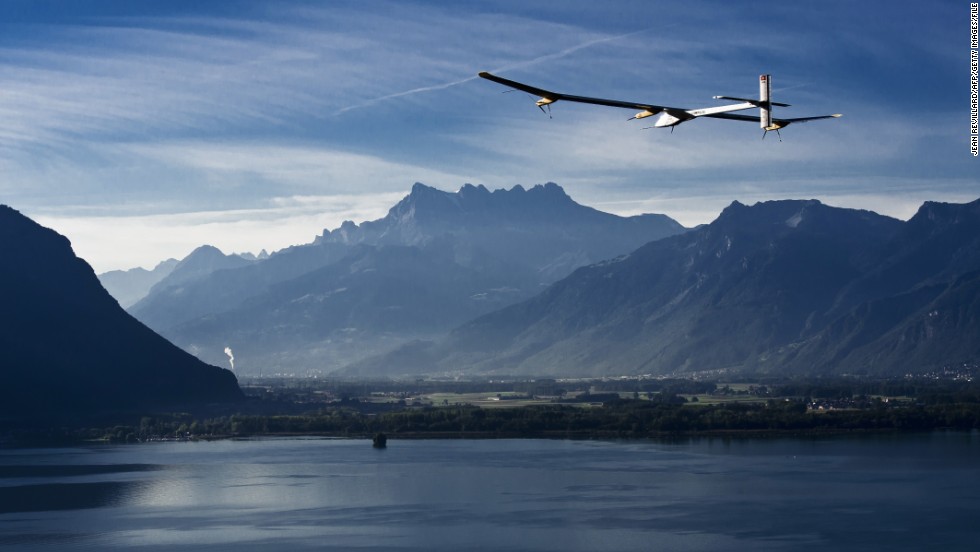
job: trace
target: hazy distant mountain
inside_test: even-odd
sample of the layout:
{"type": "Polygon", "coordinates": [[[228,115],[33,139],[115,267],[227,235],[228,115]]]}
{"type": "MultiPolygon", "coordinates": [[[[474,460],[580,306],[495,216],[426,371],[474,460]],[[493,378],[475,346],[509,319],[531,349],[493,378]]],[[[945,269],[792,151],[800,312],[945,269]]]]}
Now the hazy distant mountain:
{"type": "Polygon", "coordinates": [[[967,205],[927,204],[907,224],[869,212],[828,207],[815,201],[776,201],[747,206],[734,202],[711,225],[645,245],[626,257],[582,268],[534,298],[464,324],[439,344],[416,343],[389,355],[351,366],[350,372],[369,373],[463,371],[527,374],[582,375],[693,372],[702,371],[901,373],[980,358],[980,301],[978,295],[980,260],[980,200],[967,205]]]}
{"type": "Polygon", "coordinates": [[[239,400],[242,396],[233,373],[205,364],[170,343],[128,315],[102,287],[89,265],[75,256],[67,239],[33,222],[8,206],[0,206],[0,303],[3,307],[0,319],[0,369],[4,378],[0,393],[0,416],[43,416],[55,412],[68,412],[77,417],[87,412],[219,401],[239,400]]]}
{"type": "Polygon", "coordinates": [[[266,260],[270,255],[263,249],[258,255],[246,252],[226,256],[216,248],[204,246],[192,252],[183,262],[173,259],[169,259],[160,263],[151,271],[139,267],[127,270],[117,270],[99,274],[98,278],[109,293],[125,308],[129,308],[149,294],[150,290],[158,283],[173,272],[176,267],[181,266],[178,277],[169,281],[163,287],[168,287],[207,275],[217,270],[245,266],[238,259],[249,261],[266,260]]]}
{"type": "Polygon", "coordinates": [[[466,186],[452,194],[419,184],[382,219],[357,225],[347,221],[335,231],[326,231],[311,244],[277,252],[265,260],[230,270],[217,270],[199,279],[165,290],[166,279],[130,312],[186,349],[211,362],[222,362],[224,346],[232,346],[236,355],[236,367],[256,372],[326,370],[418,337],[432,338],[467,319],[528,297],[579,266],[623,254],[649,241],[685,230],[678,223],[660,214],[623,218],[578,205],[555,184],[491,192],[483,187],[466,186]]]}
{"type": "Polygon", "coordinates": [[[123,308],[127,308],[134,304],[147,295],[152,287],[168,275],[179,262],[175,259],[169,259],[158,264],[152,271],[139,267],[128,270],[116,270],[103,273],[97,276],[103,286],[119,303],[123,308]]]}
{"type": "Polygon", "coordinates": [[[521,296],[520,277],[464,267],[454,261],[451,250],[434,243],[422,247],[357,245],[341,260],[283,283],[229,311],[203,317],[179,326],[170,332],[175,341],[202,358],[218,360],[223,346],[233,346],[240,370],[257,366],[259,370],[301,373],[308,369],[328,369],[413,339],[438,337],[450,328],[476,316],[511,303],[521,296]]]}
{"type": "Polygon", "coordinates": [[[247,260],[253,261],[258,260],[262,260],[266,259],[270,256],[265,249],[262,249],[258,255],[248,252],[242,253],[238,253],[237,255],[247,260]]]}
{"type": "Polygon", "coordinates": [[[159,283],[158,288],[163,289],[175,287],[203,278],[217,271],[245,266],[255,261],[232,254],[226,255],[214,246],[205,245],[197,248],[182,260],[178,262],[170,273],[159,283]]]}
{"type": "Polygon", "coordinates": [[[197,248],[182,260],[177,263],[167,275],[151,287],[144,297],[129,308],[129,312],[151,327],[164,327],[173,323],[174,319],[181,320],[188,319],[196,313],[208,313],[205,306],[196,301],[187,301],[188,288],[193,289],[194,283],[220,271],[244,267],[255,262],[236,255],[225,255],[218,248],[208,245],[197,248]]]}

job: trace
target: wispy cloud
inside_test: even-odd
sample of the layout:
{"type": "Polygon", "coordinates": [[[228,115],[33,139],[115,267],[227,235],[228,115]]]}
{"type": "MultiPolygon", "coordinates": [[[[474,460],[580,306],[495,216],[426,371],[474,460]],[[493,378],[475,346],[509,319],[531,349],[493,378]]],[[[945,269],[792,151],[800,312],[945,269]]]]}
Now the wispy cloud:
{"type": "Polygon", "coordinates": [[[200,172],[202,177],[225,183],[221,187],[232,193],[237,188],[246,191],[251,186],[274,186],[295,192],[311,192],[354,193],[365,189],[391,191],[408,189],[414,181],[421,181],[441,185],[449,185],[460,180],[462,176],[421,166],[390,161],[376,156],[335,150],[324,147],[242,143],[231,142],[215,143],[204,141],[182,141],[151,144],[134,144],[127,147],[133,154],[153,159],[166,165],[200,172]]]}
{"type": "MultiPolygon", "coordinates": [[[[510,63],[495,69],[497,71],[504,71],[527,68],[540,64],[564,58],[581,50],[597,45],[620,40],[648,32],[652,28],[645,28],[639,30],[612,36],[607,36],[596,38],[568,47],[562,49],[556,52],[540,55],[529,60],[510,63]]],[[[667,27],[674,26],[669,24],[667,27]]]]}
{"type": "Polygon", "coordinates": [[[309,243],[324,229],[337,228],[345,219],[359,222],[381,218],[404,194],[399,192],[317,196],[272,197],[262,208],[189,212],[143,215],[79,215],[69,212],[27,213],[39,222],[69,237],[76,254],[88,261],[97,272],[141,266],[151,268],[160,261],[169,258],[182,258],[195,248],[206,243],[217,247],[225,252],[257,252],[262,249],[272,252],[289,246],[309,243]]]}

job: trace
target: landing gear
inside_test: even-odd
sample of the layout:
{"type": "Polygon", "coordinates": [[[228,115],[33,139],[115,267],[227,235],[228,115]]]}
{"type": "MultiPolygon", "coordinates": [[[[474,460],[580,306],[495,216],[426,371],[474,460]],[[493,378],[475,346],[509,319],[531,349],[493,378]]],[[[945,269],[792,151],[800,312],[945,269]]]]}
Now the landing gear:
{"type": "MultiPolygon", "coordinates": [[[[779,131],[779,129],[774,129],[777,134],[778,137],[780,142],[782,142],[781,135],[779,131]]],[[[764,129],[764,133],[762,138],[763,140],[768,132],[768,129],[764,129]]]]}

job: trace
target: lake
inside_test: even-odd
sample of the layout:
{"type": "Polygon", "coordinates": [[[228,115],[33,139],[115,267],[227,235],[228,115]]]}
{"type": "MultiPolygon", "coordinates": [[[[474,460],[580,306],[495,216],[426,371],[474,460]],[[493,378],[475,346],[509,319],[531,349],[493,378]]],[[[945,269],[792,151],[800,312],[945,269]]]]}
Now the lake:
{"type": "Polygon", "coordinates": [[[387,449],[373,449],[369,441],[329,439],[262,439],[0,450],[0,550],[350,550],[764,550],[975,549],[980,529],[980,437],[978,433],[937,432],[932,434],[820,438],[736,439],[703,438],[676,442],[537,440],[389,440],[387,449]]]}

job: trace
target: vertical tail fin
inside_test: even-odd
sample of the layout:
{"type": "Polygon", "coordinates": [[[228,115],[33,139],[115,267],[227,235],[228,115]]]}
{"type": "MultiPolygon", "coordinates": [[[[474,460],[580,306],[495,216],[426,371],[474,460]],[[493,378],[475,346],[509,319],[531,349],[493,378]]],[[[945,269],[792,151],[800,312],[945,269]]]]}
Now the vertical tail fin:
{"type": "Polygon", "coordinates": [[[772,126],[771,105],[771,75],[764,74],[760,76],[760,125],[762,129],[766,129],[772,126]]]}

